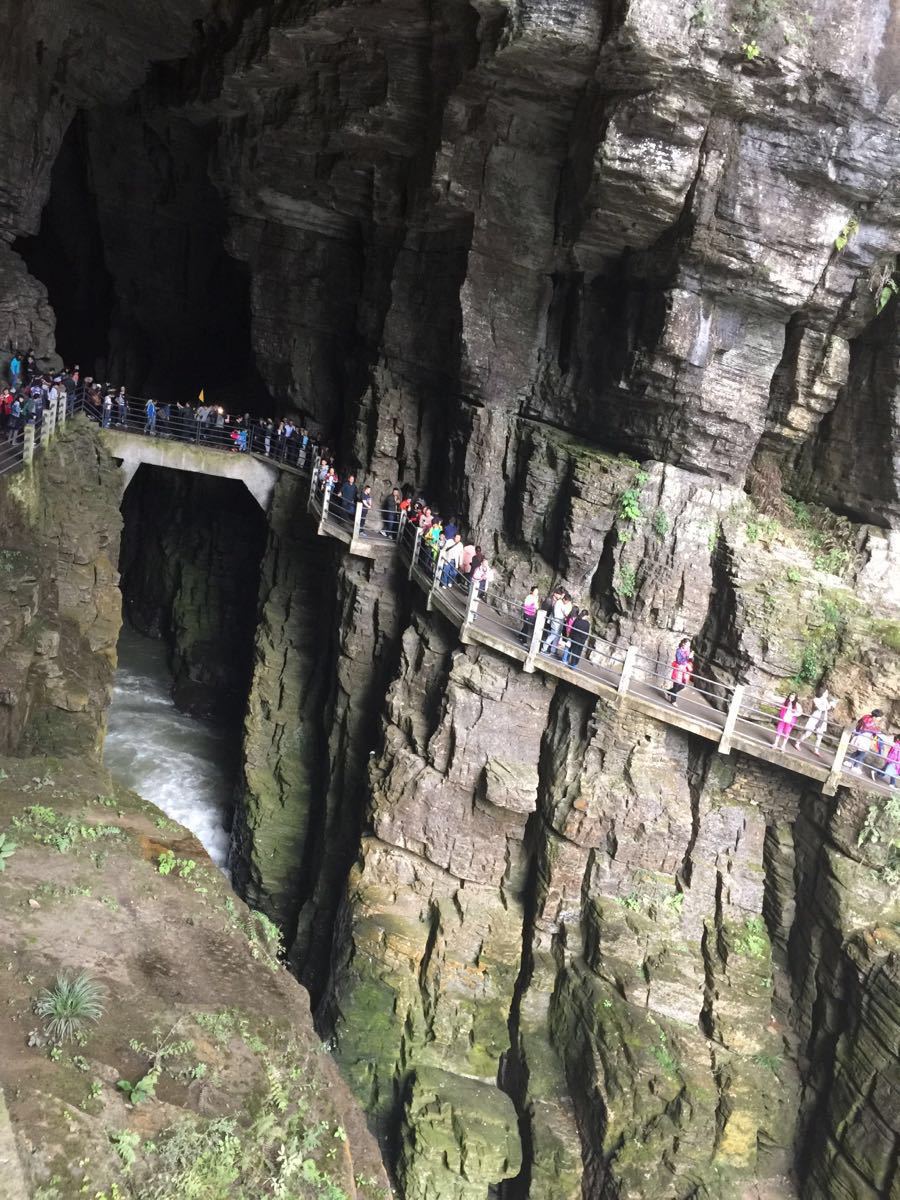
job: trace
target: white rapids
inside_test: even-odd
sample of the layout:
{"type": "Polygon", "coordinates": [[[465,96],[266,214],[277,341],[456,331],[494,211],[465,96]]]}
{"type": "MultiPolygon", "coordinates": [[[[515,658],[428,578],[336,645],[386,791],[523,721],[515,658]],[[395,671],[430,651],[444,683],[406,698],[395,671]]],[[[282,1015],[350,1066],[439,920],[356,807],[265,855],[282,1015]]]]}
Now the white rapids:
{"type": "Polygon", "coordinates": [[[219,867],[226,867],[230,838],[225,826],[229,811],[230,776],[227,743],[230,734],[218,724],[181,713],[171,699],[171,679],[163,642],[142,636],[124,625],[118,644],[118,662],[104,748],[104,763],[116,781],[134,791],[193,832],[219,867]]]}

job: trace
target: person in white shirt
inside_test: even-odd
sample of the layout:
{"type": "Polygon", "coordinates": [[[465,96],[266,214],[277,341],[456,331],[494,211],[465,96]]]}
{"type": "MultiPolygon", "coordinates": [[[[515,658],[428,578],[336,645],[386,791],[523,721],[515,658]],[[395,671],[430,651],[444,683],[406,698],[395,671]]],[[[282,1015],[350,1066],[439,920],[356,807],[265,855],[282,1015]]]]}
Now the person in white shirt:
{"type": "Polygon", "coordinates": [[[441,556],[443,563],[440,586],[444,589],[453,585],[461,563],[464,549],[461,537],[458,532],[450,542],[446,543],[441,552],[441,556]]]}
{"type": "Polygon", "coordinates": [[[549,626],[549,630],[542,647],[542,653],[547,654],[555,650],[561,636],[563,624],[571,608],[571,604],[566,605],[566,596],[562,590],[554,594],[554,599],[549,626]]]}
{"type": "Polygon", "coordinates": [[[806,721],[805,730],[801,737],[795,740],[795,746],[798,750],[806,740],[815,735],[815,745],[812,752],[821,758],[821,743],[827,728],[828,713],[837,705],[837,700],[830,697],[827,689],[823,689],[813,700],[813,710],[806,721]]]}

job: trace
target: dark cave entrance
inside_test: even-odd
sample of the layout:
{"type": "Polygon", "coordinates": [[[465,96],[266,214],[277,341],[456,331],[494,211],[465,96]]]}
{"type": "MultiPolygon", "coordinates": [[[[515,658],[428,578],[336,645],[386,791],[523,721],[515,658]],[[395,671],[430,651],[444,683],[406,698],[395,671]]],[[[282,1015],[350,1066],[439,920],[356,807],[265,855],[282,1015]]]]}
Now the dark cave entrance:
{"type": "Polygon", "coordinates": [[[123,384],[134,394],[191,403],[204,388],[207,398],[232,410],[268,415],[272,402],[258,372],[251,340],[250,274],[246,266],[226,253],[227,223],[223,204],[211,181],[208,168],[213,149],[214,128],[173,116],[144,113],[138,95],[119,108],[79,112],[70,125],[53,169],[50,193],[37,234],[14,243],[30,273],[45,283],[57,321],[57,348],[64,361],[103,382],[123,384]]]}
{"type": "MultiPolygon", "coordinates": [[[[167,715],[150,705],[137,732],[147,755],[153,754],[161,765],[155,769],[174,782],[184,776],[187,787],[197,774],[198,757],[214,755],[224,823],[230,828],[241,762],[242,730],[253,669],[260,568],[268,537],[267,518],[244,485],[237,481],[142,465],[126,490],[122,505],[124,524],[119,566],[124,609],[123,647],[132,691],[140,689],[140,666],[134,668],[134,632],[164,644],[169,670],[167,688],[177,710],[195,719],[196,737],[191,736],[191,722],[167,715]],[[207,734],[210,727],[218,736],[211,741],[207,734]]],[[[159,690],[158,673],[146,682],[148,691],[159,690]]]]}

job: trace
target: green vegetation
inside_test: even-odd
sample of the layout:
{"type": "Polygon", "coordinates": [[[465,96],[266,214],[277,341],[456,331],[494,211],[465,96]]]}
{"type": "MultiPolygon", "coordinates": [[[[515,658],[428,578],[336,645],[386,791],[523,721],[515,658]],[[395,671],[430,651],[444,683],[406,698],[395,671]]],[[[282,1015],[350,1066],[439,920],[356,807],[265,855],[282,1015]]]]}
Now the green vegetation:
{"type": "Polygon", "coordinates": [[[895,652],[900,653],[900,621],[880,620],[875,622],[875,631],[880,641],[886,646],[895,652]]]}
{"type": "Polygon", "coordinates": [[[777,1075],[782,1062],[781,1056],[772,1055],[761,1052],[753,1055],[752,1061],[757,1065],[765,1068],[777,1075]]]}
{"type": "Polygon", "coordinates": [[[7,834],[0,834],[0,874],[7,868],[9,858],[14,854],[18,847],[17,844],[8,839],[7,834]]]}
{"type": "Polygon", "coordinates": [[[129,1081],[124,1079],[118,1081],[117,1086],[127,1097],[134,1108],[148,1099],[155,1098],[156,1088],[160,1075],[159,1070],[151,1070],[133,1084],[129,1081]]]}
{"type": "Polygon", "coordinates": [[[803,650],[799,664],[791,682],[798,687],[816,685],[833,665],[847,625],[846,599],[839,593],[832,592],[817,600],[812,606],[807,624],[807,642],[803,650]]]}
{"type": "Polygon", "coordinates": [[[880,313],[889,300],[893,300],[895,295],[900,291],[900,283],[896,280],[896,276],[892,275],[888,280],[884,281],[883,286],[875,299],[875,311],[880,313]]]}
{"type": "MultiPolygon", "coordinates": [[[[218,1200],[227,1195],[250,1197],[267,1195],[288,1198],[310,1195],[325,1200],[347,1200],[346,1193],[331,1178],[328,1165],[337,1159],[339,1147],[347,1135],[341,1126],[309,1119],[314,1098],[309,1092],[303,1075],[289,1051],[281,1055],[265,1054],[266,1089],[249,1104],[247,1125],[232,1117],[185,1119],[163,1130],[144,1150],[152,1154],[152,1172],[146,1180],[132,1182],[132,1192],[136,1200],[218,1200]]],[[[210,1022],[224,1033],[240,1024],[228,1014],[216,1014],[210,1022]]],[[[127,1152],[136,1146],[129,1141],[123,1163],[128,1169],[127,1152]]]]}
{"type": "MultiPolygon", "coordinates": [[[[116,1130],[109,1133],[109,1139],[126,1171],[130,1169],[136,1160],[137,1150],[141,1140],[139,1134],[130,1130],[116,1130]]],[[[113,1184],[114,1191],[110,1195],[119,1195],[117,1184],[113,1184]]]]}
{"type": "Polygon", "coordinates": [[[748,541],[754,543],[761,540],[766,542],[774,539],[779,531],[779,525],[776,520],[755,514],[748,519],[745,525],[745,530],[748,541]]]}
{"type": "MultiPolygon", "coordinates": [[[[44,805],[31,805],[26,808],[21,816],[13,819],[12,825],[22,832],[31,835],[34,842],[54,848],[60,853],[66,853],[78,843],[90,843],[107,838],[118,838],[122,836],[121,827],[113,825],[95,825],[78,821],[72,818],[62,818],[54,809],[44,805]]],[[[35,781],[39,790],[47,781],[35,781]]]]}
{"type": "Polygon", "coordinates": [[[63,974],[58,975],[52,988],[43,990],[34,1006],[36,1014],[45,1019],[47,1035],[55,1042],[60,1043],[73,1039],[91,1023],[98,1023],[104,1013],[103,990],[87,973],[82,972],[71,978],[63,974]]]}
{"type": "Polygon", "coordinates": [[[740,932],[734,936],[732,946],[736,953],[746,957],[757,958],[763,958],[767,955],[770,943],[764,921],[760,916],[751,916],[746,919],[740,932]]]}
{"type": "Polygon", "coordinates": [[[195,860],[178,858],[173,851],[167,849],[159,855],[157,866],[159,874],[166,876],[176,871],[181,878],[189,879],[198,865],[195,860]]]}
{"type": "Polygon", "coordinates": [[[621,597],[628,599],[634,596],[636,589],[636,569],[626,563],[619,566],[616,589],[621,597]]]}
{"type": "Polygon", "coordinates": [[[665,537],[669,530],[669,521],[667,515],[663,509],[657,508],[654,513],[652,520],[652,526],[655,533],[660,537],[665,537]]]}
{"type": "Polygon", "coordinates": [[[678,1065],[669,1047],[665,1032],[660,1028],[658,1042],[655,1046],[651,1047],[651,1052],[665,1073],[671,1076],[678,1076],[678,1065]]]}
{"type": "Polygon", "coordinates": [[[859,221],[855,216],[851,216],[844,225],[835,239],[834,245],[837,252],[842,252],[846,247],[850,240],[859,231],[859,221]]]}
{"type": "Polygon", "coordinates": [[[883,880],[892,886],[896,886],[900,881],[900,795],[893,791],[882,805],[875,804],[868,809],[865,820],[857,839],[857,845],[862,848],[869,844],[884,848],[886,852],[884,866],[880,869],[883,880]]]}
{"type": "Polygon", "coordinates": [[[642,489],[648,478],[648,474],[636,466],[631,485],[619,495],[617,517],[620,523],[627,527],[618,530],[619,543],[626,545],[633,535],[634,527],[644,519],[644,513],[640,502],[642,489]]]}

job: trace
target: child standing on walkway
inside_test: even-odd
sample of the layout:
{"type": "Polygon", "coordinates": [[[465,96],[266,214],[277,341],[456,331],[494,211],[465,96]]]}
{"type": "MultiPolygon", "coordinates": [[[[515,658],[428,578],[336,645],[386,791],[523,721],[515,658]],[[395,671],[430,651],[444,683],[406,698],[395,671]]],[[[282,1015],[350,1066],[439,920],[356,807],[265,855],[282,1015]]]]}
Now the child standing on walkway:
{"type": "Polygon", "coordinates": [[[779,718],[774,745],[775,750],[785,749],[797,721],[802,714],[802,707],[795,692],[791,692],[787,697],[779,712],[779,718]]]}

